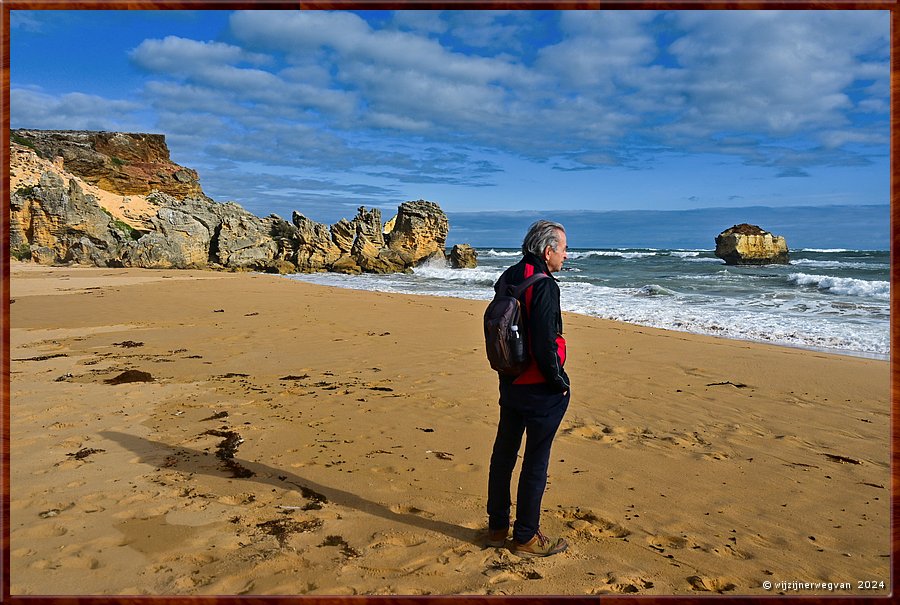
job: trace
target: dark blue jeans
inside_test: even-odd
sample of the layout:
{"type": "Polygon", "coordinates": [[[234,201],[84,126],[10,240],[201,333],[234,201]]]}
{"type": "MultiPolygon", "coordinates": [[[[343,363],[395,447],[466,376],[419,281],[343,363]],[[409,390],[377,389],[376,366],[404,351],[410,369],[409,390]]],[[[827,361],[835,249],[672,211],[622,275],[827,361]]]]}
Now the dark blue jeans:
{"type": "Polygon", "coordinates": [[[509,527],[511,503],[510,483],[524,433],[526,440],[516,499],[516,518],[513,528],[513,539],[520,543],[527,543],[538,530],[542,498],[546,485],[551,446],[557,430],[567,409],[571,393],[564,394],[551,391],[546,384],[526,385],[516,385],[500,382],[500,418],[490,464],[487,507],[490,529],[503,529],[509,527]]]}

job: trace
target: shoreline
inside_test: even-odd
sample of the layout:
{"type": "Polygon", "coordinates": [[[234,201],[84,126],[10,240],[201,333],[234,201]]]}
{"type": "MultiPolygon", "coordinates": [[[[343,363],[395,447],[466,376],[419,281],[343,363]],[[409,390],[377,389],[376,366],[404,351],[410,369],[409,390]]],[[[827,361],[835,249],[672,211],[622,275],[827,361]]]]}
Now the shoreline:
{"type": "MultiPolygon", "coordinates": [[[[759,345],[768,346],[876,361],[890,362],[891,354],[883,355],[876,353],[809,346],[744,338],[735,338],[685,330],[646,325],[618,319],[611,319],[588,314],[569,311],[563,311],[564,315],[575,317],[582,317],[622,324],[636,328],[655,330],[737,342],[744,342],[759,345]]],[[[324,272],[311,273],[273,274],[254,271],[235,271],[208,269],[134,269],[140,271],[164,271],[218,274],[244,274],[274,277],[296,281],[317,287],[373,293],[406,295],[410,296],[472,301],[487,304],[488,299],[480,299],[434,294],[419,294],[403,292],[390,292],[325,284],[318,284],[295,278],[295,276],[314,275],[324,272]]],[[[43,269],[108,270],[128,271],[133,269],[122,268],[108,268],[88,267],[76,265],[70,266],[54,266],[50,267],[22,261],[12,261],[23,268],[33,265],[35,271],[43,269]]],[[[190,276],[181,279],[192,279],[198,276],[190,276]]]]}
{"type": "MultiPolygon", "coordinates": [[[[661,327],[632,322],[620,319],[612,319],[589,314],[563,310],[564,315],[587,317],[605,321],[610,321],[636,327],[721,339],[739,342],[745,342],[842,356],[890,362],[890,353],[885,355],[873,352],[839,349],[824,347],[807,346],[782,342],[769,341],[758,339],[721,336],[697,331],[683,330],[673,327],[661,327]]],[[[324,287],[365,292],[397,293],[438,298],[447,298],[482,302],[486,305],[489,299],[468,298],[463,296],[454,296],[443,294],[400,292],[390,292],[382,290],[368,289],[328,284],[319,284],[302,279],[302,276],[315,274],[296,273],[280,275],[280,277],[324,287]]]]}
{"type": "MultiPolygon", "coordinates": [[[[208,271],[45,267],[10,264],[11,429],[10,584],[12,594],[510,594],[766,595],[761,581],[813,581],[876,576],[890,582],[890,369],[885,361],[638,326],[571,313],[566,320],[574,398],[554,444],[542,526],[548,535],[564,535],[570,551],[547,559],[521,559],[505,549],[482,549],[487,468],[496,421],[496,378],[484,358],[480,323],[485,301],[342,289],[262,274],[208,271]],[[115,384],[128,371],[148,373],[151,381],[115,384]]],[[[886,590],[849,590],[855,595],[889,594],[886,590]]]]}

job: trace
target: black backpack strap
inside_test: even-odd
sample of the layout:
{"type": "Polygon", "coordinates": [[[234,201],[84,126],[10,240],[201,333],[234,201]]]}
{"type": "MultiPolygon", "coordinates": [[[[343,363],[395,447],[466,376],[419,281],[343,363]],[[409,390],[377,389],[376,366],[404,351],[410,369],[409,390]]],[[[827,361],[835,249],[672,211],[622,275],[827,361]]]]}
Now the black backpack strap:
{"type": "Polygon", "coordinates": [[[529,287],[541,279],[550,277],[543,273],[536,273],[526,279],[512,290],[511,295],[518,299],[525,291],[529,287]]]}

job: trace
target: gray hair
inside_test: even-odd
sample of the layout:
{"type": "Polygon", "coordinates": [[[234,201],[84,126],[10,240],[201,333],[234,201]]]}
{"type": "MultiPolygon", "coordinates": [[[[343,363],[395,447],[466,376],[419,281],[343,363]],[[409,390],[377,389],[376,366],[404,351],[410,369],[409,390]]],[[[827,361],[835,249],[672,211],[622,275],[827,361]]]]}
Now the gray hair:
{"type": "Polygon", "coordinates": [[[545,248],[549,245],[555,252],[559,243],[559,232],[565,233],[564,227],[558,223],[546,220],[538,220],[530,226],[528,231],[523,241],[522,248],[523,254],[531,253],[542,259],[545,248]]]}

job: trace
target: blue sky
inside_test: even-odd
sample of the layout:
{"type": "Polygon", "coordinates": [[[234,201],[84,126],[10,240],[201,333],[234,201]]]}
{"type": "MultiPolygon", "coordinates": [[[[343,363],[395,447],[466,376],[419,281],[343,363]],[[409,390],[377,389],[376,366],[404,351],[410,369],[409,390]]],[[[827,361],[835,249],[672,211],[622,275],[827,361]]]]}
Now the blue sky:
{"type": "Polygon", "coordinates": [[[302,213],[323,223],[353,216],[360,204],[392,213],[400,202],[422,198],[438,202],[448,212],[531,210],[678,210],[709,207],[862,205],[889,203],[889,11],[882,11],[213,11],[10,11],[11,127],[15,128],[122,130],[165,134],[174,160],[199,171],[205,192],[218,201],[234,200],[258,215],[302,213]]]}

